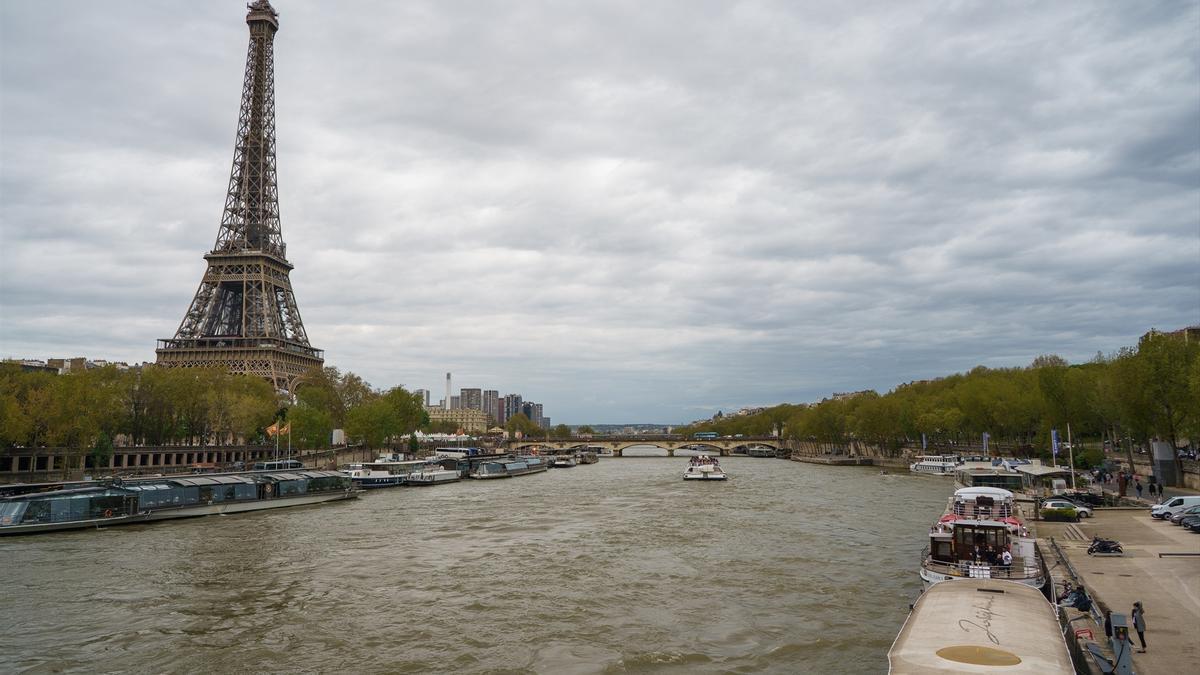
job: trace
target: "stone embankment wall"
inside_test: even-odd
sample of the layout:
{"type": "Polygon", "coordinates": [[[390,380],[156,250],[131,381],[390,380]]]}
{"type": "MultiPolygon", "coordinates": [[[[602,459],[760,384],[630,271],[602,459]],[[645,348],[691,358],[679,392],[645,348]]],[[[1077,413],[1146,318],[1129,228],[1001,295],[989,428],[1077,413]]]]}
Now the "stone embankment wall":
{"type": "MultiPolygon", "coordinates": [[[[1182,485],[1177,486],[1200,491],[1200,462],[1189,460],[1183,460],[1182,485]]],[[[1154,474],[1154,470],[1147,455],[1135,455],[1132,472],[1141,476],[1149,476],[1154,474]]],[[[1122,467],[1129,471],[1130,467],[1127,457],[1112,455],[1111,459],[1119,462],[1122,467]]]]}
{"type": "Polygon", "coordinates": [[[902,450],[898,453],[872,444],[856,441],[835,444],[812,441],[801,441],[793,440],[787,442],[787,446],[792,452],[793,456],[818,457],[827,456],[864,457],[870,459],[870,465],[892,468],[908,468],[912,461],[907,450],[902,450]]]}

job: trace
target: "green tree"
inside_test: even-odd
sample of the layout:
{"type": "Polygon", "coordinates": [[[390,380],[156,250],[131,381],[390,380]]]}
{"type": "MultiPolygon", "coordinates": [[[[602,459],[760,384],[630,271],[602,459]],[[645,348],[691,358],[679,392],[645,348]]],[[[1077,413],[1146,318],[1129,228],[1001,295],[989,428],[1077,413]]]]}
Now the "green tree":
{"type": "Polygon", "coordinates": [[[293,446],[300,449],[315,449],[327,447],[330,443],[333,429],[332,415],[328,411],[300,402],[289,409],[288,418],[291,429],[293,446]]]}
{"type": "Polygon", "coordinates": [[[522,413],[517,413],[506,421],[505,428],[511,438],[515,438],[518,432],[525,437],[534,437],[544,435],[545,431],[522,413]]]}
{"type": "Polygon", "coordinates": [[[569,439],[571,436],[571,431],[570,427],[564,424],[560,424],[553,427],[550,431],[550,437],[558,439],[569,439]]]}

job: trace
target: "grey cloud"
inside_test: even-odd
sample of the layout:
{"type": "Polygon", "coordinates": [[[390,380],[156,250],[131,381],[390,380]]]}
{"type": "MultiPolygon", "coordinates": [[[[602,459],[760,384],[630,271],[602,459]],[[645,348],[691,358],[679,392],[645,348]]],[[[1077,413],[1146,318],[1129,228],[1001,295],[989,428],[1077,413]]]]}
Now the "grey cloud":
{"type": "MultiPolygon", "coordinates": [[[[494,387],[543,401],[556,422],[684,421],[722,407],[815,399],[836,390],[880,388],[973,367],[1023,364],[1048,351],[1077,360],[1133,342],[1144,329],[1200,322],[1200,46],[1197,5],[1174,2],[1029,5],[859,3],[855,7],[716,3],[325,3],[277,0],[282,26],[276,49],[281,206],[299,304],[310,336],[331,362],[377,384],[437,388],[446,369],[462,384],[494,387]]],[[[0,353],[22,356],[81,354],[150,360],[155,339],[171,335],[203,271],[202,255],[215,238],[229,165],[246,41],[241,3],[0,4],[3,93],[0,106],[0,353]]]]}

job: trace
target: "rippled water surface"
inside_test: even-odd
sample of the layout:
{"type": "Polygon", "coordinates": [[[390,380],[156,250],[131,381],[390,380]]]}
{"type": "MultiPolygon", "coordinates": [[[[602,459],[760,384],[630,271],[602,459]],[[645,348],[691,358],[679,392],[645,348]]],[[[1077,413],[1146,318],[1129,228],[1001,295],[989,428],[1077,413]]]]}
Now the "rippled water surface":
{"type": "Polygon", "coordinates": [[[625,672],[886,672],[886,653],[919,589],[917,561],[927,529],[953,490],[949,479],[880,474],[877,469],[810,465],[770,459],[727,458],[721,462],[732,477],[727,483],[683,483],[684,458],[622,458],[513,479],[377,491],[354,501],[265,512],[0,540],[0,670],[62,671],[195,672],[267,671],[620,673],[625,672]]]}

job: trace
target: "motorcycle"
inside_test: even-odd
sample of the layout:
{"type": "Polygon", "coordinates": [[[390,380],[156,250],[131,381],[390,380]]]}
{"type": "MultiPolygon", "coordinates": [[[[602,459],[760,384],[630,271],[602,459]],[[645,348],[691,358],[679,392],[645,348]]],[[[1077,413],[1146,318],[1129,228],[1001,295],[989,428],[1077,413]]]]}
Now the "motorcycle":
{"type": "Polygon", "coordinates": [[[1123,553],[1123,548],[1118,540],[1104,539],[1096,535],[1088,549],[1088,555],[1101,554],[1119,554],[1123,553]]]}

